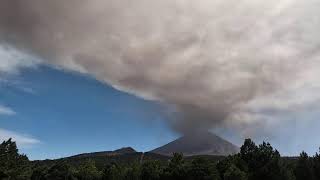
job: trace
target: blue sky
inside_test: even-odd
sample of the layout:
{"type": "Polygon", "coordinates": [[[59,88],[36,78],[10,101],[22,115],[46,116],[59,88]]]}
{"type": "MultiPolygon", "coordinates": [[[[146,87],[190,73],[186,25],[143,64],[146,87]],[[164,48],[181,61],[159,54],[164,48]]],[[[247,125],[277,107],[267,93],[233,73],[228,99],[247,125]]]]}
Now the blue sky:
{"type": "Polygon", "coordinates": [[[38,141],[21,143],[22,152],[27,154],[32,159],[37,159],[56,158],[86,152],[100,151],[117,149],[126,146],[131,146],[140,151],[147,151],[172,140],[177,137],[161,120],[163,116],[161,112],[162,107],[158,104],[153,102],[143,100],[134,96],[121,92],[107,85],[85,76],[76,73],[66,72],[42,66],[35,69],[24,69],[20,74],[9,77],[8,81],[1,83],[0,90],[0,104],[5,107],[10,108],[13,112],[0,116],[0,127],[6,130],[38,141]]]}

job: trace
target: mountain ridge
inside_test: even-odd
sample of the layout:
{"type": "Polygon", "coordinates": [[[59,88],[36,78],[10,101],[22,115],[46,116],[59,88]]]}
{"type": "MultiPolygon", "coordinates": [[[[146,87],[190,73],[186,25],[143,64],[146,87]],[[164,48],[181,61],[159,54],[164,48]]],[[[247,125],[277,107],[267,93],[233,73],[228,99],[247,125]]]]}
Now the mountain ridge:
{"type": "Polygon", "coordinates": [[[111,151],[104,151],[96,152],[84,153],[62,158],[63,159],[70,159],[93,158],[91,157],[97,158],[101,157],[102,158],[110,157],[130,156],[146,154],[146,155],[159,157],[159,159],[172,156],[175,152],[184,154],[184,156],[197,156],[202,155],[225,156],[238,153],[240,148],[218,136],[209,132],[201,132],[190,135],[183,136],[175,140],[153,150],[146,152],[137,152],[134,148],[130,147],[125,147],[111,151]]]}
{"type": "Polygon", "coordinates": [[[182,153],[186,156],[203,155],[220,155],[225,156],[235,154],[239,152],[239,147],[210,132],[197,132],[190,135],[183,136],[169,143],[150,151],[152,153],[170,156],[175,152],[182,153]]]}
{"type": "Polygon", "coordinates": [[[68,157],[66,158],[84,158],[91,157],[96,156],[94,157],[105,156],[114,156],[119,155],[130,154],[137,153],[137,151],[131,147],[122,147],[124,148],[117,149],[113,151],[102,151],[98,152],[84,153],[68,157]]]}

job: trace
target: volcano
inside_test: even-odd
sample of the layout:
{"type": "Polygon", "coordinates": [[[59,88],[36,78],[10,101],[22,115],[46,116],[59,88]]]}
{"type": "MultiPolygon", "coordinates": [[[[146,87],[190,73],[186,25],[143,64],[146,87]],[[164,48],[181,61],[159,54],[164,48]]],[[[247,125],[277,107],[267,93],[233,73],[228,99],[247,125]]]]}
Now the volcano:
{"type": "Polygon", "coordinates": [[[209,132],[199,132],[191,135],[187,135],[182,137],[163,146],[150,151],[152,153],[169,156],[176,152],[178,153],[182,153],[186,156],[203,155],[219,155],[223,156],[235,154],[239,152],[239,147],[231,143],[216,135],[209,132]]]}

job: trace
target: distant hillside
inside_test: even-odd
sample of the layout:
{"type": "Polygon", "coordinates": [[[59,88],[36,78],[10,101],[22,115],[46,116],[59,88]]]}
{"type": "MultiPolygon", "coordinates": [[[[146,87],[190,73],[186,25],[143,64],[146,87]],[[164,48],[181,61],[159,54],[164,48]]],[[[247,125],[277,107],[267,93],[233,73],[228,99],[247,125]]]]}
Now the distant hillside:
{"type": "Polygon", "coordinates": [[[161,162],[167,162],[171,158],[170,156],[175,152],[182,152],[186,157],[186,161],[191,160],[198,157],[204,157],[213,161],[221,160],[227,155],[234,154],[240,151],[238,147],[219,137],[211,133],[198,133],[191,136],[185,136],[178,139],[164,146],[158,148],[152,151],[145,153],[135,151],[133,148],[129,147],[122,148],[114,151],[106,151],[89,153],[85,153],[68,157],[63,158],[54,160],[34,161],[32,162],[39,165],[44,164],[48,165],[56,163],[56,162],[65,161],[75,166],[77,166],[85,162],[90,159],[95,161],[96,165],[99,169],[103,168],[107,164],[114,162],[122,164],[128,164],[136,162],[140,163],[146,161],[153,160],[157,160],[161,162]]]}
{"type": "Polygon", "coordinates": [[[67,158],[82,158],[95,157],[112,156],[128,154],[132,154],[137,152],[132,148],[130,147],[126,147],[124,148],[123,148],[113,151],[94,152],[90,153],[86,153],[73,156],[67,158]]]}
{"type": "Polygon", "coordinates": [[[175,152],[180,152],[184,154],[185,156],[204,155],[215,155],[222,156],[234,154],[238,152],[240,148],[227,141],[218,136],[208,132],[199,132],[201,133],[196,133],[192,135],[184,136],[170,143],[158,148],[151,151],[153,153],[169,156],[170,156],[175,152]]]}
{"type": "MultiPolygon", "coordinates": [[[[58,162],[63,162],[61,161],[67,162],[76,167],[90,160],[95,161],[96,167],[99,169],[103,169],[106,165],[114,162],[121,164],[129,164],[137,162],[141,163],[146,161],[155,160],[165,163],[172,157],[150,152],[144,153],[140,152],[136,152],[133,148],[128,147],[113,151],[105,151],[101,152],[85,153],[81,154],[72,156],[59,159],[51,160],[33,161],[33,164],[38,165],[52,165],[58,162]]],[[[201,156],[206,158],[210,160],[215,161],[224,159],[224,156],[214,156],[207,155],[201,156]]],[[[190,156],[185,158],[188,161],[200,157],[200,156],[190,156]]]]}

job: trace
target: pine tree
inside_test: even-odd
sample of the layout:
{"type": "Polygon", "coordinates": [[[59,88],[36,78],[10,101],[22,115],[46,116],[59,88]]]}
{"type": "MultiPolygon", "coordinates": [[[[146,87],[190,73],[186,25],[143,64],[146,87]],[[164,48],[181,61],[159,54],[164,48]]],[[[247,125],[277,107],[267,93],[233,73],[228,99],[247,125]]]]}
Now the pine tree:
{"type": "Polygon", "coordinates": [[[27,156],[19,154],[19,151],[15,142],[12,141],[12,139],[10,139],[0,144],[0,176],[6,177],[4,176],[6,176],[10,178],[11,179],[26,179],[30,177],[31,173],[30,165],[27,156]]]}
{"type": "Polygon", "coordinates": [[[311,159],[306,152],[302,151],[304,152],[301,153],[296,166],[295,169],[295,175],[297,180],[314,180],[315,178],[313,168],[313,164],[311,159]]]}

